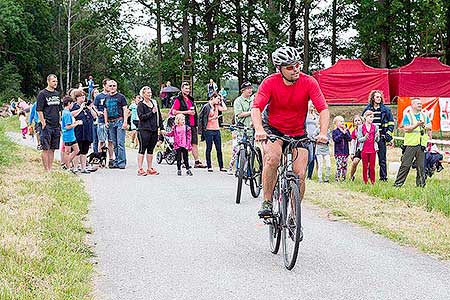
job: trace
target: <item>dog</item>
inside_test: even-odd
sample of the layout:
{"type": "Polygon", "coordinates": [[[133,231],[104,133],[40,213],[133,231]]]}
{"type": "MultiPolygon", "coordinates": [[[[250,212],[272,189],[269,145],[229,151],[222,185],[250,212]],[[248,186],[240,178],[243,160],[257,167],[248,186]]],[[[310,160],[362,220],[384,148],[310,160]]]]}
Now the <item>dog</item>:
{"type": "Polygon", "coordinates": [[[106,166],[106,163],[108,148],[107,146],[103,146],[100,150],[102,151],[98,152],[93,152],[91,153],[87,156],[89,164],[99,164],[101,168],[106,166]]]}

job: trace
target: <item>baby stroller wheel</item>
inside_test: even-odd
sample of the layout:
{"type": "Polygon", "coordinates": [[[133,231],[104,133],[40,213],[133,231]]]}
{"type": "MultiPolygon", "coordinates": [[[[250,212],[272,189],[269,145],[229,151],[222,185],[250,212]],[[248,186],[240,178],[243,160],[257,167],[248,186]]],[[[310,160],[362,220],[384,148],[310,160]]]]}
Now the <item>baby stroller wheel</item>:
{"type": "Polygon", "coordinates": [[[166,162],[171,165],[174,164],[174,163],[176,159],[175,153],[173,151],[169,153],[168,153],[166,157],[166,162]]]}
{"type": "Polygon", "coordinates": [[[162,164],[161,163],[163,159],[163,155],[161,151],[158,151],[156,155],[156,159],[158,164],[162,164]]]}

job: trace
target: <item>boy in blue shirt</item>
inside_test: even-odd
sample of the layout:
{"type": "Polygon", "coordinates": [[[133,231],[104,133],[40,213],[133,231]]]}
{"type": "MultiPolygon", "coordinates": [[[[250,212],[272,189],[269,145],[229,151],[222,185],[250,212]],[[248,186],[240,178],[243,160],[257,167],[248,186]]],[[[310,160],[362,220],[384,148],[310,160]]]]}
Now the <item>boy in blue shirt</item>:
{"type": "MultiPolygon", "coordinates": [[[[70,110],[72,109],[73,105],[73,100],[71,97],[67,96],[63,98],[63,103],[64,109],[62,113],[61,125],[62,129],[62,136],[64,144],[66,155],[63,156],[65,161],[65,167],[69,171],[71,162],[78,153],[79,149],[75,136],[74,128],[78,125],[82,124],[82,120],[75,121],[70,110]]],[[[76,172],[73,169],[72,172],[76,172]]]]}

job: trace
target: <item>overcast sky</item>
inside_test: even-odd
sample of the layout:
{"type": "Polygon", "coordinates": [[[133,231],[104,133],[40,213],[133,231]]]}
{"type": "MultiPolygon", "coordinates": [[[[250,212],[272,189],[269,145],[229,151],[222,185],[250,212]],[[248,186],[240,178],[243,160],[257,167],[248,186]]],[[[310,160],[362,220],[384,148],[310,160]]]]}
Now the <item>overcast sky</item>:
{"type": "MultiPolygon", "coordinates": [[[[130,30],[130,33],[141,41],[143,42],[151,40],[156,38],[156,31],[146,26],[137,25],[133,25],[130,30]]],[[[145,10],[141,4],[129,2],[128,4],[124,4],[124,11],[131,11],[132,9],[134,15],[138,14],[138,17],[145,10]]],[[[330,0],[320,0],[317,9],[320,9],[327,6],[330,0]]],[[[331,58],[327,57],[324,57],[323,60],[325,67],[331,66],[331,58]]],[[[353,31],[352,32],[348,32],[344,35],[348,38],[355,35],[357,33],[353,31]]],[[[163,43],[165,39],[164,32],[164,27],[163,30],[163,43]]]]}

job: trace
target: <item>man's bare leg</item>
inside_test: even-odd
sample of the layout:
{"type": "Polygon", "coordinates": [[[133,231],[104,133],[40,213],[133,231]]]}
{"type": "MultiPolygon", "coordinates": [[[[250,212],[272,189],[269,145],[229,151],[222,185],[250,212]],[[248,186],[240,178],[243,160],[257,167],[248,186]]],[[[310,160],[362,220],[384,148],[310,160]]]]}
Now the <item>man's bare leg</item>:
{"type": "Polygon", "coordinates": [[[264,154],[263,157],[263,168],[262,177],[263,195],[264,201],[272,201],[272,196],[277,179],[277,170],[279,165],[282,152],[282,141],[277,140],[274,142],[268,141],[262,142],[262,146],[264,154]]]}
{"type": "Polygon", "coordinates": [[[44,169],[46,170],[44,171],[49,171],[48,166],[48,154],[49,150],[42,150],[41,156],[44,169]]]}
{"type": "Polygon", "coordinates": [[[308,150],[303,148],[298,148],[293,150],[293,158],[296,158],[294,162],[293,163],[293,172],[299,176],[299,184],[300,196],[302,200],[304,198],[305,190],[305,183],[306,173],[308,162],[308,150]]]}
{"type": "Polygon", "coordinates": [[[51,171],[54,159],[54,154],[55,150],[53,149],[49,150],[48,151],[48,162],[47,160],[48,171],[51,171]]]}

